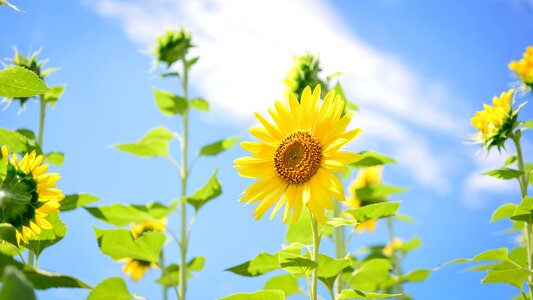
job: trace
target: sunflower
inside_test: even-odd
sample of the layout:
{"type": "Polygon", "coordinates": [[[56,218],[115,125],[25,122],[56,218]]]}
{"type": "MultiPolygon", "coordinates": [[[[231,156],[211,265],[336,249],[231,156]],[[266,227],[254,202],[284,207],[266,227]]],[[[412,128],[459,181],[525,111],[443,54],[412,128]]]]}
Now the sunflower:
{"type": "Polygon", "coordinates": [[[36,155],[35,151],[24,155],[20,162],[17,154],[12,154],[10,160],[7,147],[4,145],[1,149],[3,161],[7,168],[6,175],[1,186],[0,204],[3,212],[0,216],[0,222],[10,224],[16,228],[16,237],[19,244],[21,239],[24,243],[28,243],[29,238],[40,235],[42,229],[51,229],[52,225],[44,218],[48,215],[59,212],[60,202],[64,197],[62,191],[56,188],[56,184],[60,177],[58,173],[45,173],[48,169],[48,164],[42,164],[43,160],[43,155],[36,155]]]}
{"type": "Polygon", "coordinates": [[[517,124],[517,115],[519,108],[514,110],[512,106],[513,102],[513,95],[514,89],[511,89],[506,92],[502,92],[500,96],[493,97],[493,106],[484,104],[484,109],[475,113],[471,121],[471,124],[480,131],[472,137],[475,141],[485,144],[489,148],[493,146],[503,147],[503,143],[512,133],[517,124]]]}
{"type": "Polygon", "coordinates": [[[234,164],[241,177],[259,179],[244,191],[240,201],[245,201],[249,204],[259,202],[253,213],[257,220],[261,218],[269,208],[275,205],[270,217],[271,220],[285,204],[283,219],[286,223],[292,210],[292,221],[296,222],[299,218],[302,208],[307,207],[315,218],[323,224],[326,219],[324,209],[333,209],[332,196],[342,202],[345,198],[343,186],[334,173],[341,171],[349,164],[361,159],[361,155],[349,152],[340,152],[341,148],[360,134],[361,128],[345,131],[353,116],[351,112],[341,117],[345,104],[333,89],[325,97],[323,103],[320,103],[321,88],[318,84],[312,93],[308,86],[303,90],[300,103],[294,95],[290,94],[287,105],[277,100],[274,108],[270,108],[269,112],[274,122],[272,123],[256,112],[255,116],[263,125],[250,128],[250,133],[262,141],[252,142],[242,142],[241,146],[253,155],[235,159],[234,164]]]}
{"type": "MultiPolygon", "coordinates": [[[[153,267],[156,267],[157,265],[148,261],[141,260],[132,258],[126,258],[121,260],[121,261],[126,263],[125,264],[122,269],[126,275],[130,276],[134,281],[140,280],[144,275],[147,272],[153,267]]],[[[161,220],[151,220],[138,224],[132,224],[131,229],[132,234],[135,240],[137,239],[147,232],[154,231],[159,231],[163,232],[166,228],[166,220],[165,219],[161,220]]]]}
{"type": "MultiPolygon", "coordinates": [[[[382,180],[382,172],[383,168],[380,166],[375,166],[362,169],[358,174],[356,178],[350,183],[347,197],[346,206],[350,209],[355,209],[370,203],[357,197],[356,190],[375,184],[380,184],[382,180]]],[[[374,232],[377,224],[377,219],[371,219],[365,221],[361,223],[356,226],[358,233],[362,233],[366,230],[371,233],[374,232]]]]}
{"type": "Polygon", "coordinates": [[[519,79],[527,86],[530,88],[533,88],[533,46],[528,46],[525,51],[521,60],[517,61],[511,61],[508,66],[510,70],[514,72],[519,79]]]}
{"type": "Polygon", "coordinates": [[[388,257],[391,257],[396,250],[400,249],[403,245],[404,244],[403,240],[397,237],[395,237],[384,247],[383,252],[383,254],[388,257]]]}

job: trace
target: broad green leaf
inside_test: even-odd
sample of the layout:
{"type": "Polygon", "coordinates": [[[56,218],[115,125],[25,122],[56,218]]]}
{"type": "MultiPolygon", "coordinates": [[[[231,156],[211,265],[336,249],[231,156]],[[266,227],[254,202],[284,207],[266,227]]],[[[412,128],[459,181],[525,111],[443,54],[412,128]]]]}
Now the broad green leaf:
{"type": "Polygon", "coordinates": [[[144,157],[168,157],[169,147],[170,141],[174,139],[176,135],[164,127],[156,127],[147,132],[138,142],[113,145],[116,149],[130,153],[136,155],[144,157]]]}
{"type": "Polygon", "coordinates": [[[379,184],[372,184],[355,190],[357,197],[358,198],[366,201],[368,199],[370,200],[375,199],[386,199],[389,195],[393,194],[402,193],[407,191],[407,189],[402,187],[391,186],[379,184]]]}
{"type": "Polygon", "coordinates": [[[486,175],[494,177],[499,179],[508,180],[518,178],[524,173],[521,171],[509,168],[501,168],[495,170],[489,171],[482,174],[482,175],[486,175]]]}
{"type": "Polygon", "coordinates": [[[2,281],[2,286],[0,292],[0,300],[11,300],[15,299],[34,300],[36,299],[32,283],[25,277],[23,273],[13,266],[7,266],[3,272],[2,281]]]}
{"type": "Polygon", "coordinates": [[[14,66],[10,66],[0,71],[0,97],[14,98],[21,97],[31,97],[45,93],[48,89],[44,82],[33,72],[22,67],[14,66]]]}
{"type": "Polygon", "coordinates": [[[353,102],[346,100],[345,106],[347,110],[352,111],[360,111],[359,106],[353,102]]]}
{"type": "Polygon", "coordinates": [[[354,103],[348,100],[345,95],[344,91],[339,81],[338,80],[334,88],[334,89],[337,95],[339,95],[341,99],[342,100],[346,103],[345,104],[344,110],[345,112],[349,110],[359,111],[359,110],[358,106],[354,103]]]}
{"type": "Polygon", "coordinates": [[[391,262],[387,259],[381,258],[374,258],[376,259],[371,259],[364,262],[362,264],[355,272],[350,283],[352,287],[356,287],[368,291],[376,291],[382,283],[390,277],[390,271],[392,268],[391,262]]]}
{"type": "Polygon", "coordinates": [[[152,220],[160,220],[173,212],[177,205],[177,202],[172,203],[169,207],[166,206],[157,202],[151,202],[145,205],[121,204],[116,203],[108,206],[90,207],[84,207],[90,214],[104,222],[118,226],[125,226],[134,223],[140,223],[152,220]]]}
{"type": "Polygon", "coordinates": [[[63,93],[66,86],[62,85],[63,86],[56,86],[52,87],[44,94],[44,98],[47,103],[52,107],[54,107],[58,99],[60,98],[63,93]]]}
{"type": "Polygon", "coordinates": [[[311,271],[318,267],[318,263],[310,259],[301,255],[296,254],[289,252],[283,252],[283,251],[279,253],[279,262],[281,267],[286,271],[293,274],[305,274],[309,275],[311,271]]]}
{"type": "MultiPolygon", "coordinates": [[[[173,264],[167,266],[161,276],[156,282],[159,284],[166,286],[173,286],[179,284],[179,277],[180,269],[179,265],[173,264]]],[[[194,272],[198,272],[202,270],[204,266],[205,262],[205,257],[199,256],[190,260],[187,264],[187,278],[191,278],[193,276],[194,272]]]]}
{"type": "Polygon", "coordinates": [[[513,203],[507,203],[502,205],[496,209],[491,217],[490,223],[491,221],[491,223],[495,221],[507,218],[510,218],[514,213],[516,211],[517,205],[513,203]]]}
{"type": "Polygon", "coordinates": [[[532,197],[528,197],[526,196],[518,206],[515,211],[511,217],[512,220],[517,221],[521,221],[526,222],[531,225],[533,222],[533,199],[532,197]]]}
{"type": "Polygon", "coordinates": [[[5,241],[15,246],[16,247],[18,247],[18,245],[16,237],[16,230],[11,224],[7,223],[0,223],[0,240],[5,241]]]}
{"type": "Polygon", "coordinates": [[[65,159],[65,157],[64,153],[58,152],[50,152],[44,156],[44,161],[52,164],[56,166],[56,167],[60,167],[63,163],[65,159]]]}
{"type": "Polygon", "coordinates": [[[402,253],[407,253],[421,247],[422,243],[421,239],[417,237],[415,237],[413,238],[407,242],[403,243],[399,248],[398,250],[404,252],[402,253]]]}
{"type": "Polygon", "coordinates": [[[66,234],[67,229],[65,225],[59,218],[59,214],[51,214],[46,217],[46,220],[52,225],[52,229],[42,229],[40,234],[36,237],[34,236],[29,239],[29,244],[26,246],[31,249],[35,254],[38,257],[44,249],[53,245],[61,240],[66,234]]]}
{"type": "Polygon", "coordinates": [[[201,57],[193,57],[192,59],[188,60],[187,60],[186,64],[186,68],[189,69],[195,64],[197,63],[200,58],[201,57]]]}
{"type": "Polygon", "coordinates": [[[7,6],[12,9],[16,11],[17,11],[21,12],[20,11],[17,7],[10,3],[6,0],[0,0],[0,6],[4,5],[7,6]]]}
{"type": "Polygon", "coordinates": [[[191,107],[202,111],[209,111],[209,102],[206,100],[202,98],[193,98],[191,101],[191,107]]]}
{"type": "Polygon", "coordinates": [[[290,274],[282,274],[284,275],[279,275],[271,277],[265,284],[264,289],[267,290],[279,290],[283,291],[286,297],[298,294],[302,294],[303,292],[298,284],[298,278],[290,274]]]}
{"type": "Polygon", "coordinates": [[[513,164],[517,160],[517,156],[516,155],[512,155],[508,157],[504,164],[506,166],[513,164]]]}
{"type": "Polygon", "coordinates": [[[319,254],[318,261],[318,272],[319,280],[323,282],[330,290],[333,286],[337,277],[343,270],[351,265],[350,259],[346,258],[339,259],[335,259],[323,254],[319,254]]]}
{"type": "Polygon", "coordinates": [[[202,188],[198,190],[192,195],[186,197],[186,201],[194,207],[197,211],[204,205],[209,201],[219,196],[222,192],[221,184],[216,177],[218,169],[216,169],[206,184],[202,188]]]}
{"type": "Polygon", "coordinates": [[[78,279],[73,277],[50,272],[43,270],[25,270],[24,273],[27,279],[31,281],[37,290],[42,290],[52,288],[83,288],[90,289],[91,287],[82,281],[78,279]]]}
{"type": "Polygon", "coordinates": [[[289,222],[287,227],[287,231],[285,237],[285,241],[289,243],[295,242],[299,242],[305,244],[313,244],[312,236],[312,232],[310,224],[311,224],[310,215],[308,210],[302,210],[299,220],[295,223],[289,222]]]}
{"type": "Polygon", "coordinates": [[[400,221],[402,221],[408,223],[414,223],[415,221],[415,219],[405,214],[400,213],[396,213],[395,216],[396,219],[400,221]]]}
{"type": "Polygon", "coordinates": [[[341,294],[335,299],[341,300],[354,299],[369,299],[388,298],[401,296],[401,294],[384,294],[369,292],[364,291],[356,289],[351,289],[347,290],[342,290],[341,294]]]}
{"type": "Polygon", "coordinates": [[[188,108],[188,104],[186,99],[171,92],[157,89],[158,88],[153,88],[153,90],[155,101],[162,114],[169,116],[172,116],[178,114],[182,115],[188,108]]]}
{"type": "Polygon", "coordinates": [[[332,218],[325,223],[336,228],[337,227],[346,226],[351,227],[355,226],[359,223],[353,219],[337,218],[332,218]]]}
{"type": "Polygon", "coordinates": [[[204,156],[214,156],[224,151],[231,149],[240,139],[239,137],[229,137],[231,138],[226,138],[216,142],[207,145],[202,147],[199,155],[204,156]]]}
{"type": "Polygon", "coordinates": [[[241,264],[225,270],[243,276],[252,277],[258,276],[281,268],[279,261],[279,254],[269,254],[265,252],[262,252],[251,260],[241,264]]]}
{"type": "Polygon", "coordinates": [[[487,271],[487,276],[480,282],[485,283],[506,283],[514,286],[521,289],[524,283],[528,277],[529,273],[527,270],[520,268],[504,270],[491,270],[487,271]]]}
{"type": "Polygon", "coordinates": [[[159,255],[166,239],[166,237],[164,233],[157,231],[144,232],[138,239],[134,239],[130,231],[123,229],[118,229],[106,230],[93,227],[96,235],[101,252],[117,260],[124,258],[132,258],[156,263],[159,259],[159,255]]]}
{"type": "Polygon", "coordinates": [[[126,284],[122,278],[116,277],[112,277],[106,279],[98,284],[89,294],[87,300],[130,300],[135,297],[128,291],[126,284]]]}
{"type": "Polygon", "coordinates": [[[497,249],[489,250],[481,253],[470,259],[462,258],[454,260],[450,262],[443,264],[445,265],[449,265],[453,264],[470,262],[491,261],[506,261],[508,258],[508,249],[506,248],[499,248],[497,249]]]}
{"type": "Polygon", "coordinates": [[[98,197],[90,194],[83,193],[81,194],[73,194],[65,196],[65,198],[60,202],[61,206],[60,207],[60,211],[64,212],[65,211],[69,211],[79,207],[83,207],[90,204],[94,203],[100,200],[98,197]]]}
{"type": "Polygon", "coordinates": [[[39,154],[42,153],[40,148],[34,140],[30,139],[25,135],[29,133],[26,131],[19,132],[10,130],[4,128],[0,128],[0,146],[6,145],[8,149],[9,153],[19,153],[21,154],[28,153],[34,150],[39,154]]]}
{"type": "Polygon", "coordinates": [[[359,153],[364,157],[360,160],[356,162],[351,164],[350,166],[357,168],[364,168],[374,166],[383,165],[391,163],[396,163],[396,160],[393,159],[389,157],[372,151],[364,151],[359,153]]]}
{"type": "Polygon", "coordinates": [[[375,219],[388,217],[393,216],[400,206],[400,202],[381,202],[379,203],[371,204],[352,210],[348,210],[345,212],[350,214],[360,223],[370,219],[375,219]]]}
{"type": "Polygon", "coordinates": [[[400,278],[400,281],[405,282],[422,282],[426,280],[432,272],[432,270],[426,269],[418,269],[420,270],[415,270],[408,273],[404,275],[400,278]]]}
{"type": "Polygon", "coordinates": [[[219,300],[285,300],[285,296],[282,290],[261,290],[256,292],[250,293],[239,293],[229,296],[222,298],[217,299],[219,300]]]}

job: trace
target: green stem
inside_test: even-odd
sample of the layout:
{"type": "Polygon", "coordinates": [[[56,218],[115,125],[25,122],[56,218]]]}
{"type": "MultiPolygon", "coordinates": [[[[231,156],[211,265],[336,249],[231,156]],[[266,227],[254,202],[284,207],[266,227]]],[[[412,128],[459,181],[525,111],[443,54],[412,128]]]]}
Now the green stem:
{"type": "MultiPolygon", "coordinates": [[[[164,252],[165,251],[161,250],[160,257],[160,262],[159,264],[162,271],[165,276],[166,276],[166,269],[164,252]]],[[[168,300],[168,290],[167,286],[163,285],[162,284],[163,292],[163,300],[168,300]]]]}
{"type": "MultiPolygon", "coordinates": [[[[346,254],[346,250],[347,246],[345,243],[345,230],[343,226],[338,226],[340,227],[335,228],[335,235],[334,239],[335,243],[336,258],[343,258],[346,254]]],[[[341,274],[336,279],[335,287],[336,289],[336,294],[340,294],[343,288],[343,283],[341,274]]],[[[342,212],[341,204],[338,201],[334,201],[334,217],[340,217],[342,212]]],[[[335,300],[335,294],[331,291],[332,300],[335,300]]]]}
{"type": "MultiPolygon", "coordinates": [[[[521,146],[520,139],[515,133],[511,137],[515,145],[517,153],[517,157],[518,167],[522,174],[518,179],[520,186],[522,199],[527,196],[528,190],[528,184],[527,179],[528,177],[526,173],[521,146]]],[[[532,274],[533,270],[533,247],[532,242],[533,238],[533,234],[531,222],[525,222],[524,239],[525,240],[528,257],[528,271],[532,274]]],[[[531,275],[528,278],[529,295],[530,299],[533,299],[533,275],[531,275]]]]}
{"type": "MultiPolygon", "coordinates": [[[[320,243],[320,237],[318,229],[318,225],[317,221],[311,213],[312,232],[313,236],[313,245],[312,260],[318,263],[318,259],[320,243]]],[[[317,300],[318,293],[317,288],[318,290],[318,267],[313,270],[312,277],[312,284],[311,289],[310,300],[317,300]]]]}
{"type": "MultiPolygon", "coordinates": [[[[393,247],[391,258],[396,275],[399,279],[402,277],[403,273],[400,259],[398,255],[398,250],[393,247]]],[[[393,222],[392,218],[388,218],[387,221],[388,230],[390,243],[393,245],[393,241],[395,237],[394,230],[393,222]]],[[[399,281],[396,287],[394,292],[397,292],[402,295],[397,298],[399,299],[404,299],[403,295],[404,293],[403,284],[399,281]]]]}
{"type": "MultiPolygon", "coordinates": [[[[181,253],[180,257],[179,292],[179,300],[186,300],[187,278],[187,266],[186,259],[188,243],[187,228],[187,204],[184,200],[181,204],[181,240],[180,247],[181,253]]],[[[188,163],[187,159],[189,126],[189,113],[187,109],[183,114],[183,135],[182,150],[181,173],[181,184],[182,198],[187,196],[188,163]]],[[[182,86],[183,96],[187,102],[189,101],[188,96],[188,71],[186,65],[186,59],[183,57],[183,75],[182,86]]]]}

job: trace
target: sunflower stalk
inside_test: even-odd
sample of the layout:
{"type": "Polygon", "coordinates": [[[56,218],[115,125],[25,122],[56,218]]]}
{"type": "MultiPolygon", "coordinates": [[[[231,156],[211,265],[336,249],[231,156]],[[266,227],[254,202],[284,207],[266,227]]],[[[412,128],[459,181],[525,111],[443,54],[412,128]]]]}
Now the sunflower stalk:
{"type": "MultiPolygon", "coordinates": [[[[342,258],[346,255],[347,243],[345,239],[345,230],[343,226],[340,226],[335,229],[335,239],[334,237],[335,244],[336,258],[338,259],[342,258]]],[[[337,294],[340,294],[343,288],[343,283],[342,276],[337,276],[335,284],[335,289],[337,294]]],[[[334,217],[341,217],[342,210],[341,206],[339,202],[335,201],[334,204],[334,217]]],[[[332,294],[332,299],[335,299],[333,292],[332,294]]]]}
{"type": "MultiPolygon", "coordinates": [[[[398,278],[398,282],[393,288],[393,293],[402,294],[396,298],[402,300],[404,299],[404,291],[402,282],[400,280],[403,274],[400,258],[398,254],[398,250],[394,246],[391,254],[391,258],[394,270],[396,274],[395,274],[398,278]]],[[[392,218],[388,218],[387,223],[389,238],[391,245],[394,243],[395,234],[394,233],[394,226],[392,218]]]]}
{"type": "MultiPolygon", "coordinates": [[[[320,236],[318,227],[318,223],[315,217],[311,214],[311,220],[313,239],[313,245],[312,260],[318,264],[318,259],[320,243],[320,236]]],[[[311,287],[310,300],[317,300],[318,294],[318,267],[313,269],[312,276],[312,283],[311,287]]]]}

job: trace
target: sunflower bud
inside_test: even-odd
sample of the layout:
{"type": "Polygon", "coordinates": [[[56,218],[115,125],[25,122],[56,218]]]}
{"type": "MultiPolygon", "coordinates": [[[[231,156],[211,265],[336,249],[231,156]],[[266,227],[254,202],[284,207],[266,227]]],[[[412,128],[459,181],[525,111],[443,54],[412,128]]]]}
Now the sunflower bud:
{"type": "Polygon", "coordinates": [[[181,28],[180,31],[168,31],[163,35],[162,35],[157,38],[157,44],[154,48],[154,54],[156,57],[158,63],[163,62],[167,63],[167,66],[170,67],[174,63],[179,60],[184,59],[187,54],[189,49],[194,46],[191,43],[191,34],[183,29],[185,28],[181,28]]]}
{"type": "Polygon", "coordinates": [[[533,46],[529,46],[524,53],[522,59],[518,61],[511,61],[508,66],[510,70],[514,72],[519,79],[523,82],[524,86],[530,89],[533,89],[533,46]]]}
{"type": "Polygon", "coordinates": [[[283,82],[284,82],[286,88],[285,95],[288,99],[288,95],[293,92],[297,99],[300,99],[303,91],[307,86],[313,88],[318,85],[327,86],[327,84],[319,77],[319,73],[322,71],[318,57],[310,53],[306,53],[304,56],[293,56],[293,65],[287,74],[283,82]]]}

